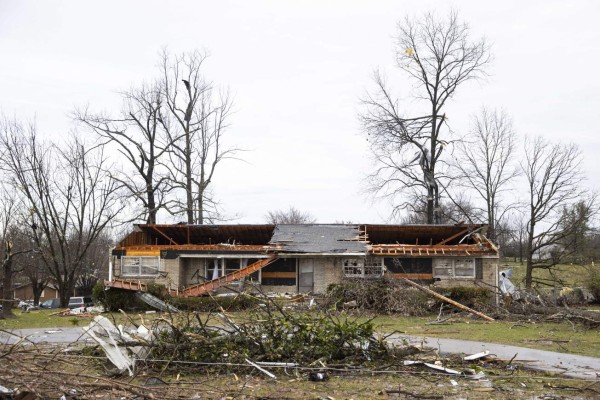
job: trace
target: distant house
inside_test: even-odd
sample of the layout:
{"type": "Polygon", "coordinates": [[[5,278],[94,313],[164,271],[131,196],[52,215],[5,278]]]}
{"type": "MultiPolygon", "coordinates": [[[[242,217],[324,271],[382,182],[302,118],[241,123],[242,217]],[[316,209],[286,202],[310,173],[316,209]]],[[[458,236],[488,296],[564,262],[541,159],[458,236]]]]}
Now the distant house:
{"type": "MultiPolygon", "coordinates": [[[[14,299],[25,300],[34,300],[33,288],[31,283],[22,283],[24,284],[19,284],[14,287],[14,299]]],[[[40,303],[47,300],[59,297],[59,293],[55,282],[51,280],[44,289],[41,294],[40,299],[40,303]]]]}
{"type": "Polygon", "coordinates": [[[106,286],[113,287],[139,289],[148,282],[164,284],[177,296],[197,296],[231,283],[251,282],[267,292],[312,293],[323,294],[329,284],[340,282],[345,277],[368,279],[403,277],[447,286],[470,285],[480,281],[495,286],[498,266],[498,249],[483,235],[486,225],[404,225],[336,224],[254,225],[156,225],[140,224],[113,249],[111,257],[111,271],[106,286]]]}

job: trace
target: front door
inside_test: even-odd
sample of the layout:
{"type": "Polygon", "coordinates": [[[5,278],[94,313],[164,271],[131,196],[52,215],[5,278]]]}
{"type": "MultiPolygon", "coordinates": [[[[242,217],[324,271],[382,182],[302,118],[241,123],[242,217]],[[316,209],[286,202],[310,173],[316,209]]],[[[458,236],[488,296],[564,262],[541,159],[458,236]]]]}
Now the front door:
{"type": "Polygon", "coordinates": [[[312,259],[299,259],[299,277],[298,281],[299,283],[299,293],[305,293],[312,292],[314,287],[314,264],[312,259]]]}

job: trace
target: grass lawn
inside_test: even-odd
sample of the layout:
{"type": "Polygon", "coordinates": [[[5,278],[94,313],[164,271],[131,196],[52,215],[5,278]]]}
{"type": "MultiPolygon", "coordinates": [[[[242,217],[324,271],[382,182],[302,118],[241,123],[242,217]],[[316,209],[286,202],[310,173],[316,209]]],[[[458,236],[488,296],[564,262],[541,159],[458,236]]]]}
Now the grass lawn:
{"type": "MultiPolygon", "coordinates": [[[[589,269],[592,268],[591,265],[559,264],[552,269],[552,271],[541,269],[533,269],[533,278],[543,280],[559,280],[564,282],[565,286],[574,287],[586,287],[587,280],[589,277],[589,269]]],[[[513,272],[512,282],[516,285],[524,289],[525,281],[526,267],[525,263],[513,262],[501,262],[498,269],[502,270],[506,267],[512,268],[513,272]]],[[[543,287],[547,286],[539,286],[543,287]]]]}
{"type": "Polygon", "coordinates": [[[59,309],[35,310],[36,311],[23,312],[19,309],[13,309],[13,312],[16,318],[6,319],[0,319],[0,329],[18,329],[37,328],[60,327],[69,327],[87,324],[87,319],[79,317],[51,316],[51,314],[61,310],[59,309]]]}
{"type": "MultiPolygon", "coordinates": [[[[87,325],[94,318],[87,316],[71,316],[51,315],[63,309],[51,309],[35,310],[27,312],[23,312],[18,309],[14,309],[13,312],[17,318],[5,319],[0,319],[0,329],[17,329],[40,328],[63,327],[74,327],[87,325]]],[[[132,314],[128,316],[137,323],[153,319],[157,314],[142,315],[136,314],[132,314]]],[[[120,313],[104,313],[102,315],[119,323],[124,323],[126,318],[120,313]]]]}
{"type": "Polygon", "coordinates": [[[491,322],[479,321],[468,318],[455,317],[443,325],[427,325],[430,321],[435,320],[436,316],[420,318],[413,317],[378,316],[374,321],[380,330],[384,332],[397,331],[409,335],[418,335],[499,343],[544,350],[600,357],[600,331],[566,323],[540,323],[524,321],[518,323],[501,321],[491,322]]]}

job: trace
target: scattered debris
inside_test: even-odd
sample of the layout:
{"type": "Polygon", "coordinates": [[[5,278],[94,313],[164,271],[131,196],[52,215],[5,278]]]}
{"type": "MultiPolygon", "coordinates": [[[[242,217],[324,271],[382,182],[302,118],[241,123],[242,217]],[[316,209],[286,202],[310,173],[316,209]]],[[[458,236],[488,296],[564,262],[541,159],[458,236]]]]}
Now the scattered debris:
{"type": "Polygon", "coordinates": [[[10,389],[0,385],[0,395],[12,395],[14,392],[14,390],[10,389]]]}
{"type": "Polygon", "coordinates": [[[269,377],[273,379],[277,379],[277,377],[275,375],[268,371],[264,369],[258,365],[247,359],[245,359],[246,363],[254,367],[269,377]]]}
{"type": "Polygon", "coordinates": [[[329,376],[326,371],[325,373],[324,371],[322,372],[310,372],[308,376],[309,380],[315,382],[320,382],[329,380],[329,376]]]}
{"type": "Polygon", "coordinates": [[[432,369],[433,369],[450,374],[455,375],[461,375],[461,372],[456,370],[443,367],[443,366],[425,362],[420,361],[408,360],[404,360],[403,365],[407,366],[414,365],[424,365],[432,369]]]}
{"type": "Polygon", "coordinates": [[[469,361],[474,360],[488,356],[491,353],[487,350],[485,351],[468,356],[464,357],[463,358],[464,361],[469,361]]]}
{"type": "Polygon", "coordinates": [[[127,371],[132,377],[135,363],[135,357],[144,358],[149,352],[150,348],[142,345],[148,343],[154,338],[154,334],[143,325],[140,325],[135,333],[126,333],[120,324],[117,328],[106,318],[102,316],[96,316],[93,321],[88,326],[83,328],[83,331],[93,338],[104,350],[109,360],[116,366],[120,373],[127,371]]]}
{"type": "Polygon", "coordinates": [[[173,312],[175,313],[180,311],[177,308],[164,302],[157,297],[147,292],[139,291],[135,293],[136,298],[137,298],[152,307],[162,311],[169,312],[173,312]]]}

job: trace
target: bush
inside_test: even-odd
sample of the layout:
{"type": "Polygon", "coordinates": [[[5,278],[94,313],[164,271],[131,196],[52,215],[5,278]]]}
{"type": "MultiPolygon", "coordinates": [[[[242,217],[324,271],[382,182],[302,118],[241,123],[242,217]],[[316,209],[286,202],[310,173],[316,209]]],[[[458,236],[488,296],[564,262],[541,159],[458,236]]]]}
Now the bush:
{"type": "Polygon", "coordinates": [[[600,273],[597,269],[591,268],[589,274],[587,281],[587,289],[591,292],[595,299],[596,303],[600,303],[600,273]]]}
{"type": "MultiPolygon", "coordinates": [[[[226,316],[219,323],[219,329],[215,329],[208,317],[205,322],[199,314],[170,321],[167,329],[160,329],[153,350],[153,357],[160,359],[175,359],[181,361],[201,361],[207,363],[244,363],[247,358],[258,361],[291,362],[311,364],[318,360],[362,364],[368,361],[385,359],[389,360],[398,353],[395,347],[387,346],[385,341],[374,334],[374,325],[372,321],[364,321],[345,316],[340,317],[334,313],[315,310],[304,312],[289,312],[278,306],[269,299],[264,299],[264,306],[248,313],[243,319],[234,321],[226,316]]],[[[211,298],[195,298],[194,301],[203,302],[211,298]]],[[[164,325],[167,320],[155,321],[164,325]]],[[[226,366],[228,372],[235,366],[226,366]]]]}
{"type": "Polygon", "coordinates": [[[227,311],[238,311],[251,309],[256,307],[261,303],[258,299],[254,297],[246,295],[238,295],[240,296],[203,297],[171,298],[167,301],[172,305],[183,311],[214,312],[220,312],[222,308],[227,311]]]}
{"type": "MultiPolygon", "coordinates": [[[[434,291],[457,302],[469,307],[476,308],[489,303],[492,297],[492,293],[489,289],[480,287],[456,286],[457,287],[441,288],[433,288],[434,291]]],[[[441,300],[438,300],[437,307],[440,304],[441,300]]]]}
{"type": "Polygon", "coordinates": [[[93,287],[92,296],[94,302],[103,305],[106,310],[111,312],[118,311],[119,309],[127,311],[130,310],[150,310],[151,308],[135,296],[135,291],[112,288],[106,289],[104,286],[103,282],[99,282],[93,287]]]}

